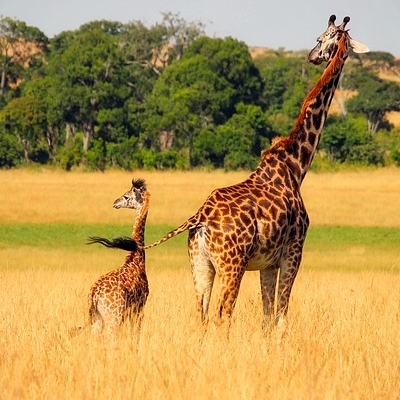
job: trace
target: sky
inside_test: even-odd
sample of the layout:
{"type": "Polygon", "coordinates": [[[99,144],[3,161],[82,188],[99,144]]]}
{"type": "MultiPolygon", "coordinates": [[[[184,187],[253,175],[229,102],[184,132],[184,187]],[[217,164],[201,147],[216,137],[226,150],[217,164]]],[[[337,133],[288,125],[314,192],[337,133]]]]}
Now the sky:
{"type": "Polygon", "coordinates": [[[350,16],[351,20],[347,26],[353,39],[364,43],[373,51],[385,51],[400,57],[400,0],[394,0],[218,0],[37,0],[0,0],[0,15],[14,18],[40,29],[50,38],[65,30],[74,30],[88,22],[102,19],[124,23],[139,20],[149,27],[162,20],[162,13],[170,12],[189,22],[203,22],[207,36],[222,38],[229,36],[244,42],[249,46],[257,46],[275,49],[297,50],[310,49],[315,45],[316,39],[326,28],[329,17],[334,13],[337,17],[336,23],[341,22],[344,16],[350,16]]]}

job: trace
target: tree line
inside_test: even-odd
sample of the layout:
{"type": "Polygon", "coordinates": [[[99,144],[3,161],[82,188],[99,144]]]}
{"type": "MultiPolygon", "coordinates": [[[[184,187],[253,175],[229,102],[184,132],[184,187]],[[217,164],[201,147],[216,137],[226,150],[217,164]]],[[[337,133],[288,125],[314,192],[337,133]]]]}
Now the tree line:
{"type": "MultiPolygon", "coordinates": [[[[292,52],[282,49],[265,51],[261,56],[253,58],[246,44],[233,38],[210,38],[205,35],[203,23],[186,21],[177,14],[165,13],[156,25],[147,26],[141,22],[92,21],[73,31],[65,31],[50,39],[37,28],[7,16],[0,19],[0,168],[9,168],[32,163],[57,165],[66,170],[80,167],[92,170],[104,170],[108,168],[188,169],[198,167],[233,169],[252,169],[258,163],[261,151],[268,146],[275,135],[284,136],[290,133],[305,96],[322,72],[323,67],[307,64],[307,51],[292,52]]],[[[336,96],[338,114],[328,118],[322,137],[318,157],[333,162],[383,165],[400,163],[400,129],[392,126],[387,119],[388,111],[400,111],[400,92],[398,83],[380,78],[379,71],[384,67],[390,70],[399,68],[398,62],[390,53],[374,52],[364,55],[352,55],[346,65],[340,84],[341,96],[336,96]]]]}

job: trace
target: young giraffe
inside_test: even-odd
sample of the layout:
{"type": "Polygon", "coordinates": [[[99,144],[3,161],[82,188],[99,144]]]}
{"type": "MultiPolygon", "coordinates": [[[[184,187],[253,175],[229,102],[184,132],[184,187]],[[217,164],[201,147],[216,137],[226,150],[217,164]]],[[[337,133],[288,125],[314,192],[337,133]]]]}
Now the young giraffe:
{"type": "Polygon", "coordinates": [[[109,335],[114,337],[117,329],[124,321],[126,317],[132,317],[137,319],[138,328],[140,328],[142,313],[149,293],[148,282],[145,267],[144,234],[150,199],[144,179],[132,180],[132,188],[113,202],[113,208],[128,208],[136,210],[136,217],[133,224],[132,239],[126,238],[118,238],[111,240],[99,237],[91,237],[88,244],[98,243],[111,248],[118,248],[129,251],[124,263],[121,267],[99,278],[91,288],[89,296],[89,311],[90,323],[95,333],[100,333],[105,325],[109,335]]]}
{"type": "Polygon", "coordinates": [[[262,159],[256,170],[244,181],[229,187],[214,190],[194,216],[156,242],[144,248],[148,249],[160,244],[188,229],[188,249],[198,306],[203,322],[207,322],[209,303],[215,275],[219,277],[221,285],[217,308],[216,323],[229,322],[237,297],[242,278],[246,270],[260,270],[260,280],[264,313],[269,320],[275,316],[275,324],[283,325],[287,312],[291,290],[301,262],[303,246],[309,224],[309,219],[300,192],[300,187],[314,156],[320,139],[320,135],[345,61],[351,48],[356,52],[368,52],[366,46],[351,39],[345,27],[351,18],[346,17],[338,27],[334,23],[336,18],[333,14],[329,19],[327,30],[319,36],[317,45],[309,54],[309,61],[317,65],[326,60],[327,65],[315,86],[306,97],[290,137],[275,140],[271,147],[262,153],[262,159]],[[275,306],[275,294],[278,300],[275,306]]]}

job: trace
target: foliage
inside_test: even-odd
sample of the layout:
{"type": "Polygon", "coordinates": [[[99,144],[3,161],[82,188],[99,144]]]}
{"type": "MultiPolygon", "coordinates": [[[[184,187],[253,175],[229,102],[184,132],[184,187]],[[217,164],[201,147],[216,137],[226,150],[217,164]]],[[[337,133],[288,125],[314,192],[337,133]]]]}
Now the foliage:
{"type": "Polygon", "coordinates": [[[0,168],[10,168],[18,166],[21,162],[23,156],[23,152],[20,144],[16,136],[10,134],[1,129],[2,125],[0,125],[0,168]]]}
{"type": "Polygon", "coordinates": [[[400,111],[400,86],[394,82],[385,81],[381,79],[369,70],[364,70],[363,72],[359,71],[354,80],[358,85],[358,94],[347,101],[347,106],[349,111],[355,113],[359,113],[365,116],[368,121],[368,130],[374,134],[383,123],[386,113],[392,111],[400,111]]]}
{"type": "MultiPolygon", "coordinates": [[[[321,74],[324,67],[308,64],[306,52],[268,51],[253,60],[246,44],[232,38],[218,39],[204,36],[204,23],[186,21],[177,14],[166,12],[159,23],[147,27],[142,21],[121,22],[104,20],[88,22],[76,30],[63,32],[49,39],[39,29],[8,17],[0,17],[0,168],[8,168],[27,163],[56,164],[67,170],[78,168],[103,171],[108,168],[185,169],[204,166],[228,169],[251,169],[257,164],[261,151],[268,146],[274,136],[287,134],[291,131],[304,98],[321,74]]],[[[382,130],[389,133],[394,129],[386,120],[387,112],[400,110],[399,84],[383,80],[376,75],[380,65],[386,70],[397,63],[390,53],[372,52],[364,56],[351,56],[338,87],[358,93],[348,101],[343,95],[339,109],[342,119],[331,120],[321,142],[321,154],[325,152],[331,162],[352,162],[368,164],[398,163],[398,147],[389,140],[376,140],[382,130]]]]}
{"type": "Polygon", "coordinates": [[[17,137],[23,148],[25,161],[28,163],[33,160],[30,153],[41,147],[40,142],[41,135],[46,128],[46,124],[45,107],[43,102],[31,96],[23,96],[25,97],[16,98],[10,101],[3,109],[0,114],[0,118],[5,124],[8,131],[17,137]]]}
{"type": "MultiPolygon", "coordinates": [[[[242,43],[230,38],[224,40],[202,37],[191,44],[185,53],[181,61],[170,66],[156,82],[152,93],[148,100],[148,118],[145,122],[147,132],[143,139],[155,150],[164,150],[169,148],[180,149],[188,149],[188,160],[191,165],[199,165],[199,152],[195,148],[203,138],[213,132],[218,136],[219,126],[225,124],[235,113],[237,104],[258,104],[263,84],[260,76],[250,57],[247,47],[242,43]],[[169,133],[171,140],[169,144],[163,145],[159,133],[169,133]]],[[[216,160],[214,164],[219,165],[221,160],[216,160]]],[[[246,152],[251,154],[251,146],[246,152]]],[[[212,155],[219,159],[222,155],[212,155]]]]}
{"type": "Polygon", "coordinates": [[[375,138],[365,127],[365,120],[362,118],[355,118],[350,116],[343,120],[338,117],[331,117],[327,120],[321,140],[320,145],[320,150],[326,153],[330,161],[347,162],[351,162],[359,164],[373,164],[375,165],[383,163],[383,153],[378,144],[375,138]]]}
{"type": "Polygon", "coordinates": [[[24,77],[24,73],[27,66],[34,67],[40,57],[41,54],[47,51],[48,39],[38,28],[29,26],[24,22],[8,17],[0,16],[0,99],[4,99],[8,93],[8,100],[13,98],[12,87],[18,86],[19,81],[24,77]]]}
{"type": "Polygon", "coordinates": [[[82,144],[83,140],[82,135],[76,135],[75,137],[71,138],[67,141],[65,145],[59,152],[56,159],[61,168],[69,172],[74,167],[78,167],[82,162],[84,156],[82,144]]]}
{"type": "Polygon", "coordinates": [[[378,143],[381,148],[385,149],[384,158],[385,165],[393,165],[400,166],[400,129],[398,128],[390,131],[381,130],[375,135],[378,143]]]}
{"type": "Polygon", "coordinates": [[[314,66],[307,63],[306,55],[302,53],[296,54],[283,51],[269,52],[255,59],[255,64],[259,69],[264,82],[263,98],[266,108],[269,122],[275,135],[282,136],[286,135],[291,131],[294,121],[297,117],[303,101],[310,87],[315,83],[322,71],[321,67],[314,66]]]}

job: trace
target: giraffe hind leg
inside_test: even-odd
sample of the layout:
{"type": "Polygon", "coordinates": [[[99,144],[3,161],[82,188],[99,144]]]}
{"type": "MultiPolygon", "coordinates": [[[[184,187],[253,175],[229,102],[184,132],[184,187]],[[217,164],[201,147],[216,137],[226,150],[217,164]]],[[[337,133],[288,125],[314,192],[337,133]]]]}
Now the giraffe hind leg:
{"type": "Polygon", "coordinates": [[[102,316],[99,310],[97,305],[95,305],[92,299],[90,302],[89,313],[89,321],[92,328],[92,330],[94,334],[98,334],[102,333],[104,326],[104,321],[102,316]]]}
{"type": "Polygon", "coordinates": [[[246,268],[236,268],[238,269],[230,273],[222,274],[220,277],[221,287],[220,294],[217,307],[217,313],[214,320],[217,325],[225,325],[228,333],[229,331],[232,313],[234,309],[239,291],[240,285],[246,268]]]}
{"type": "Polygon", "coordinates": [[[208,312],[211,295],[212,290],[215,276],[215,271],[213,267],[208,262],[207,265],[202,264],[202,266],[196,264],[192,271],[195,290],[196,294],[197,304],[198,311],[200,312],[201,318],[203,324],[208,324],[208,312]]]}
{"type": "Polygon", "coordinates": [[[197,232],[189,234],[189,244],[188,248],[189,252],[189,258],[196,295],[197,305],[198,310],[201,316],[201,320],[204,325],[207,325],[208,321],[208,312],[210,300],[216,272],[214,266],[204,252],[205,240],[205,235],[202,230],[198,230],[197,232]]]}
{"type": "Polygon", "coordinates": [[[90,314],[90,321],[92,328],[93,333],[96,334],[101,334],[103,330],[104,326],[104,322],[103,318],[97,309],[96,310],[92,310],[90,314]]]}

